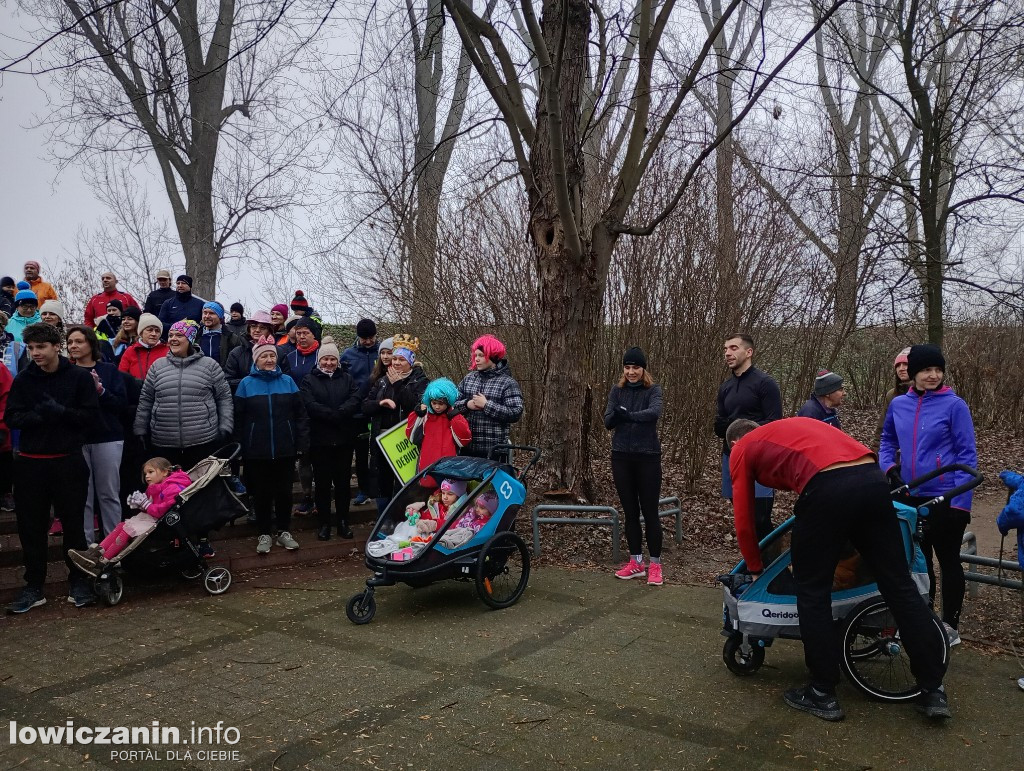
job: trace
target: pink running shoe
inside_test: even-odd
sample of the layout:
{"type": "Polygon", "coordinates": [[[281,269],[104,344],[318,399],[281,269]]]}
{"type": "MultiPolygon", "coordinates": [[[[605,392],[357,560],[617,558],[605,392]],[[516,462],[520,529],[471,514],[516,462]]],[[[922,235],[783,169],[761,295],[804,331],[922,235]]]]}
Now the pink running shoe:
{"type": "Polygon", "coordinates": [[[627,564],[615,573],[616,577],[622,579],[643,578],[646,574],[643,564],[638,562],[631,558],[627,564]]]}
{"type": "Polygon", "coordinates": [[[63,529],[61,521],[59,518],[55,517],[48,532],[48,535],[53,536],[60,535],[63,533],[63,529]]]}
{"type": "Polygon", "coordinates": [[[651,586],[660,586],[663,584],[662,565],[659,563],[651,563],[648,573],[648,578],[647,583],[651,586]]]}

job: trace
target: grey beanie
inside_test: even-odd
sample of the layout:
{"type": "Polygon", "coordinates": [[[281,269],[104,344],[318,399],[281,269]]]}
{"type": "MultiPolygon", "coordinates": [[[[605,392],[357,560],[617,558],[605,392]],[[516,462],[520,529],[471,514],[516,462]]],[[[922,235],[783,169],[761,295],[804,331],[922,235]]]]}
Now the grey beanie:
{"type": "Polygon", "coordinates": [[[822,370],[817,373],[814,381],[813,390],[813,395],[819,397],[827,396],[843,387],[843,381],[842,377],[833,372],[826,370],[822,370]]]}

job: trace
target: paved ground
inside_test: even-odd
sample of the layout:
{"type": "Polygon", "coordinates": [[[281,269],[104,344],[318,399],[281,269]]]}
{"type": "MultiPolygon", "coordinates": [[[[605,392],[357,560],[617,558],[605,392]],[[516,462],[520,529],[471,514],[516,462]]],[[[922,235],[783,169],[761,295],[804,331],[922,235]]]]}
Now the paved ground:
{"type": "Polygon", "coordinates": [[[759,674],[743,680],[728,673],[721,661],[719,592],[706,587],[668,586],[656,589],[591,573],[538,570],[520,604],[506,611],[487,611],[467,584],[449,583],[417,590],[400,587],[379,590],[377,618],[361,628],[345,620],[344,603],[366,576],[348,561],[341,577],[271,577],[250,581],[219,598],[177,594],[148,601],[130,595],[118,609],[40,612],[0,621],[0,768],[411,768],[415,769],[678,768],[806,769],[927,768],[1018,769],[1024,767],[1024,695],[1013,683],[1020,671],[1015,660],[963,647],[956,650],[948,683],[957,718],[943,727],[928,725],[911,707],[874,704],[843,686],[847,722],[831,725],[791,711],[781,702],[781,691],[804,676],[798,644],[776,644],[759,674]],[[179,760],[167,760],[168,746],[149,748],[161,760],[111,761],[111,747],[10,745],[9,721],[31,726],[63,726],[69,718],[78,726],[178,726],[186,742],[191,725],[237,727],[239,743],[178,745],[179,760]],[[238,761],[200,761],[199,750],[235,750],[238,761]]]}

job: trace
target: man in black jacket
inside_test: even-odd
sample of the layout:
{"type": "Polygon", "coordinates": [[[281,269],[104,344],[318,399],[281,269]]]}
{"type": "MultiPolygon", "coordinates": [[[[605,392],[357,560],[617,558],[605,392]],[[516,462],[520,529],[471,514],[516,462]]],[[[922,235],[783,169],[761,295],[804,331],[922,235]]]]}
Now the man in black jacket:
{"type": "Polygon", "coordinates": [[[84,515],[89,473],[82,451],[88,429],[98,417],[98,392],[102,387],[88,370],[73,365],[59,354],[60,338],[58,330],[49,324],[39,323],[25,328],[24,341],[31,361],[15,379],[9,394],[4,419],[11,429],[20,429],[20,452],[15,461],[14,497],[19,536],[22,545],[26,586],[18,598],[6,608],[11,613],[23,613],[45,603],[43,588],[47,571],[47,531],[50,525],[50,506],[63,525],[63,550],[69,573],[70,591],[68,601],[79,607],[94,604],[95,597],[84,575],[73,566],[66,553],[71,549],[85,549],[84,515]]]}
{"type": "Polygon", "coordinates": [[[143,312],[158,315],[160,309],[164,302],[174,296],[175,291],[171,286],[171,276],[168,270],[163,269],[156,272],[156,282],[157,288],[150,292],[144,303],[143,312]]]}
{"type": "MultiPolygon", "coordinates": [[[[730,334],[724,343],[724,361],[731,371],[731,377],[719,387],[714,428],[716,435],[723,439],[722,460],[722,497],[732,500],[732,486],[729,474],[729,449],[725,442],[726,429],[734,420],[743,419],[752,420],[762,425],[782,417],[781,393],[778,385],[772,377],[753,366],[754,342],[750,335],[742,333],[730,334]]],[[[755,523],[758,541],[762,539],[773,530],[771,517],[773,505],[773,489],[757,484],[755,490],[755,523]]]]}

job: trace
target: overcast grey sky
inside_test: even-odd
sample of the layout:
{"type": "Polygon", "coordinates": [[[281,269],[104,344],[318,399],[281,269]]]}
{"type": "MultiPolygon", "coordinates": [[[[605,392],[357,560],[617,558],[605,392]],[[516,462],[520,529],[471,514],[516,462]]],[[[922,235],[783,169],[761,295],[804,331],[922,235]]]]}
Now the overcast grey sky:
{"type": "MultiPolygon", "coordinates": [[[[72,166],[59,174],[56,164],[49,159],[47,149],[48,131],[44,128],[32,128],[49,110],[46,89],[52,87],[45,77],[6,74],[0,76],[0,231],[0,274],[21,278],[24,260],[35,259],[41,263],[43,276],[53,275],[74,246],[75,236],[80,226],[90,226],[106,212],[83,178],[79,168],[72,166]]],[[[26,51],[31,45],[25,27],[31,25],[9,0],[0,0],[0,59],[7,60],[26,51]]],[[[255,308],[262,294],[260,285],[244,271],[237,272],[233,265],[224,267],[218,282],[218,298],[228,302],[239,299],[249,308],[255,308]]],[[[157,181],[149,176],[150,203],[169,219],[166,197],[157,181]]],[[[290,300],[290,292],[302,285],[297,283],[288,290],[290,300]]],[[[98,275],[96,291],[100,291],[98,275]]]]}

